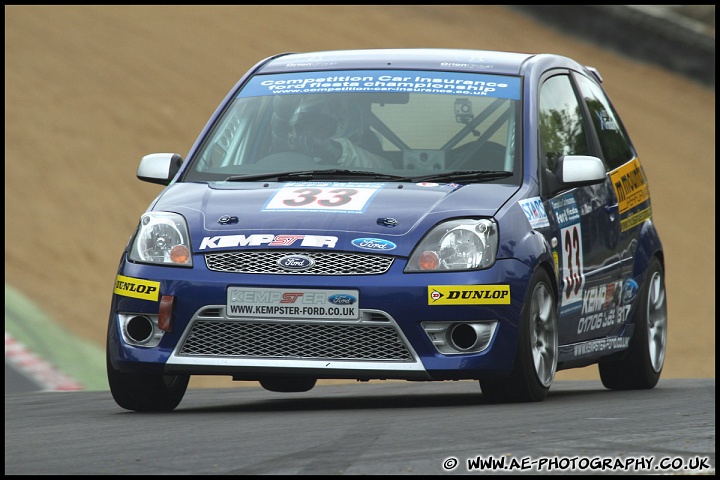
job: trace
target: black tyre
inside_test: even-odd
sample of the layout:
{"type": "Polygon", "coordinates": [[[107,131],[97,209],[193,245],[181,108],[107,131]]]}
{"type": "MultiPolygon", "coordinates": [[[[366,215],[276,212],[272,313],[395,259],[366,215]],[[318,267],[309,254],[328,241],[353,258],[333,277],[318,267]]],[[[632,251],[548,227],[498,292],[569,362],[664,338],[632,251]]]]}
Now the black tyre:
{"type": "Polygon", "coordinates": [[[190,375],[173,375],[141,374],[121,372],[114,369],[108,356],[106,361],[107,369],[107,376],[111,393],[117,404],[124,409],[142,412],[156,412],[171,411],[176,408],[181,401],[186,391],[190,379],[190,375]]]}
{"type": "Polygon", "coordinates": [[[318,379],[310,378],[267,378],[259,380],[262,387],[269,391],[286,393],[291,392],[305,392],[311,390],[315,385],[318,379]]]}
{"type": "Polygon", "coordinates": [[[508,378],[480,380],[480,385],[484,398],[493,403],[530,402],[542,401],[546,396],[554,379],[557,367],[558,353],[558,333],[556,299],[549,277],[544,269],[539,268],[532,276],[525,304],[521,313],[519,342],[513,371],[508,378]]]}
{"type": "Polygon", "coordinates": [[[649,389],[655,387],[660,377],[663,366],[667,343],[667,303],[663,267],[656,257],[651,263],[646,274],[639,302],[633,315],[633,321],[635,328],[626,354],[618,360],[602,362],[598,364],[601,381],[606,388],[616,390],[649,389]]]}

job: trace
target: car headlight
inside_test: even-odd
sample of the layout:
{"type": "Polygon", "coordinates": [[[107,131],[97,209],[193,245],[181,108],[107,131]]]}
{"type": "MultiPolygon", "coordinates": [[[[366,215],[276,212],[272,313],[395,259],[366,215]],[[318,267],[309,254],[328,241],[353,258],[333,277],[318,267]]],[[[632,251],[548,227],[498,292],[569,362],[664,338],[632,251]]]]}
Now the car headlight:
{"type": "Polygon", "coordinates": [[[442,223],[434,228],[420,243],[413,252],[406,267],[404,272],[423,272],[481,269],[491,267],[496,258],[498,247],[498,234],[496,221],[489,219],[458,219],[442,223]]]}
{"type": "Polygon", "coordinates": [[[143,215],[129,255],[130,259],[137,262],[192,267],[192,259],[188,231],[186,221],[181,215],[167,212],[148,212],[143,215]]]}

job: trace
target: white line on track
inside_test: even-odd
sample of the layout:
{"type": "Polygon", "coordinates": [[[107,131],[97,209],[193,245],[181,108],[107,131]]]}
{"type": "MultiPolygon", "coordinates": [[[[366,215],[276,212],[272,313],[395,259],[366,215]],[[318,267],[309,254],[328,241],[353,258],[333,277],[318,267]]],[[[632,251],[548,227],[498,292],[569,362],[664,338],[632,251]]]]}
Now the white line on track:
{"type": "Polygon", "coordinates": [[[69,376],[64,374],[47,362],[29,350],[20,342],[14,338],[6,331],[5,334],[5,358],[9,362],[18,370],[26,375],[36,382],[44,391],[70,391],[83,390],[84,386],[69,376]]]}

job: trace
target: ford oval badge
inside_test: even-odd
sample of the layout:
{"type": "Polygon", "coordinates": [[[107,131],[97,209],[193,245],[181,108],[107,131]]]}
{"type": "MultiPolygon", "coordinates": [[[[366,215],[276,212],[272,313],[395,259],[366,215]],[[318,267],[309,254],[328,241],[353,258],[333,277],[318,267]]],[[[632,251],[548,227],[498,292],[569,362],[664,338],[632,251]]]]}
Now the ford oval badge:
{"type": "Polygon", "coordinates": [[[286,255],[277,260],[277,264],[281,267],[288,270],[302,270],[307,269],[312,267],[315,263],[313,259],[307,256],[303,255],[286,255]]]}
{"type": "Polygon", "coordinates": [[[630,278],[625,283],[623,287],[622,298],[622,302],[626,305],[632,302],[635,298],[639,291],[639,285],[634,279],[630,278]]]}
{"type": "Polygon", "coordinates": [[[396,248],[396,244],[390,241],[382,239],[372,238],[358,238],[351,241],[353,245],[359,248],[370,250],[379,251],[388,250],[392,250],[396,248]]]}
{"type": "Polygon", "coordinates": [[[351,295],[347,294],[333,294],[328,297],[328,302],[335,305],[351,305],[357,302],[357,298],[351,295]]]}

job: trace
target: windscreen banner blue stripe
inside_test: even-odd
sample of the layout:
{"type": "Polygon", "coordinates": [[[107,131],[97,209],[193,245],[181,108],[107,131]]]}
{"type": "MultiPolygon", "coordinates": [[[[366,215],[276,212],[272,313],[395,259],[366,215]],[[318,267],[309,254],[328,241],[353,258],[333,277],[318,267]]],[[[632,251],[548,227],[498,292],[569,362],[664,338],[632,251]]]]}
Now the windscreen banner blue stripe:
{"type": "Polygon", "coordinates": [[[350,70],[346,71],[305,72],[268,75],[260,75],[253,77],[237,96],[248,97],[287,94],[370,92],[422,93],[470,96],[481,96],[516,100],[520,99],[521,82],[519,77],[457,72],[386,70],[350,70]]]}

